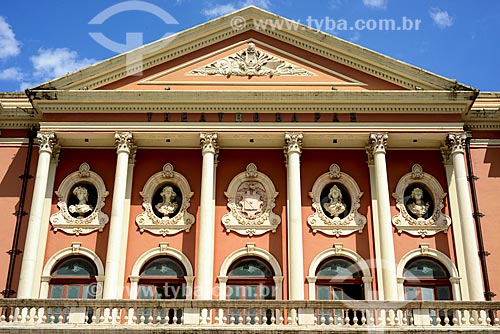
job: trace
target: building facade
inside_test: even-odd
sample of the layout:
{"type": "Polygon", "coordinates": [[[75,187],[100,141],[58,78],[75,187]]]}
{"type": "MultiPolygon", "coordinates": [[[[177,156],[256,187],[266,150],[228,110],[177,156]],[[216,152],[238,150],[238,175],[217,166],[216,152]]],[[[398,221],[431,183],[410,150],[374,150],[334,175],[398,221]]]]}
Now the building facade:
{"type": "MultiPolygon", "coordinates": [[[[0,303],[3,313],[0,329],[52,326],[136,326],[131,331],[148,328],[147,324],[197,327],[248,325],[284,330],[317,330],[317,326],[427,326],[449,330],[451,326],[488,326],[493,331],[498,322],[494,300],[499,287],[495,222],[500,213],[497,199],[500,185],[500,93],[486,93],[305,27],[297,31],[258,30],[252,20],[276,17],[253,6],[239,11],[20,93],[1,94],[1,206],[4,217],[0,260],[0,286],[6,286],[0,303]],[[247,22],[244,30],[233,30],[228,22],[237,15],[247,22]]],[[[65,327],[77,331],[86,327],[65,327]]]]}

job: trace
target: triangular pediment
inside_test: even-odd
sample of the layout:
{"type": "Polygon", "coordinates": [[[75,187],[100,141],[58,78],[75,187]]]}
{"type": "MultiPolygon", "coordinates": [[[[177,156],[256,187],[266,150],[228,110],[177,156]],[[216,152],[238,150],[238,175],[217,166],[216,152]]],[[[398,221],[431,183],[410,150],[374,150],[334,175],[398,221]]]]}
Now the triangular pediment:
{"type": "Polygon", "coordinates": [[[244,87],[271,85],[277,89],[292,86],[310,89],[359,90],[472,90],[451,80],[356,45],[291,21],[255,7],[248,7],[243,9],[104,61],[63,77],[50,81],[31,90],[100,90],[133,89],[138,90],[175,89],[176,85],[185,89],[214,89],[218,86],[244,87]],[[298,28],[291,30],[255,26],[257,20],[278,20],[298,28]],[[230,25],[234,18],[244,20],[243,29],[235,29],[230,25]],[[255,46],[255,52],[248,49],[251,44],[255,46]]]}
{"type": "Polygon", "coordinates": [[[177,66],[170,66],[166,69],[158,67],[147,72],[133,80],[124,80],[108,86],[107,89],[138,90],[163,89],[167,87],[172,90],[207,89],[253,89],[257,90],[269,87],[276,89],[312,89],[332,89],[332,87],[345,87],[363,89],[367,84],[361,81],[309,60],[308,54],[298,54],[274,46],[254,38],[243,38],[243,40],[205,53],[198,57],[187,59],[177,66]]]}

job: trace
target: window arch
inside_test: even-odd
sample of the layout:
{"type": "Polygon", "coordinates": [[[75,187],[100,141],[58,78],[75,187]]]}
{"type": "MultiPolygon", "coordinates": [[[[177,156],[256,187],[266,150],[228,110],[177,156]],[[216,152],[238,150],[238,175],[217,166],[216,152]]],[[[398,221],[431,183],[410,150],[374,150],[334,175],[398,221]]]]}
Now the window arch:
{"type": "MultiPolygon", "coordinates": [[[[364,299],[364,283],[362,279],[363,274],[359,266],[350,259],[340,256],[334,256],[326,259],[319,265],[316,271],[316,295],[318,300],[360,300],[364,299]]],[[[354,324],[354,311],[351,310],[321,309],[318,312],[318,319],[324,319],[325,324],[330,324],[331,319],[345,319],[347,316],[350,320],[351,324],[354,324]]],[[[361,319],[361,312],[357,317],[361,319]]]]}
{"type": "MultiPolygon", "coordinates": [[[[274,282],[274,272],[270,265],[260,258],[253,256],[247,256],[239,259],[230,266],[228,273],[228,278],[226,288],[227,299],[232,300],[276,300],[276,288],[274,282]]],[[[248,309],[229,309],[227,314],[229,319],[234,318],[234,323],[237,324],[243,319],[250,317],[253,324],[255,317],[263,318],[265,315],[267,324],[271,324],[271,319],[274,315],[272,310],[248,309]]]]}
{"type": "MultiPolygon", "coordinates": [[[[408,299],[405,291],[408,284],[418,283],[414,280],[411,282],[407,282],[407,277],[411,280],[416,278],[419,274],[417,273],[410,276],[411,271],[407,269],[416,270],[409,267],[416,263],[418,266],[418,262],[413,262],[419,259],[425,260],[430,260],[441,268],[448,276],[442,279],[441,283],[449,284],[450,288],[450,298],[453,300],[461,300],[460,279],[456,266],[447,255],[435,249],[430,248],[428,244],[422,243],[419,248],[411,250],[403,256],[397,266],[398,288],[398,295],[400,300],[408,299]]],[[[423,277],[422,283],[425,283],[425,278],[423,277]]],[[[432,269],[428,268],[427,272],[432,269]]],[[[436,268],[433,264],[432,267],[436,268]]]]}
{"type": "Polygon", "coordinates": [[[425,257],[421,256],[414,259],[407,263],[403,270],[405,299],[408,300],[452,300],[452,293],[450,281],[450,275],[447,269],[438,261],[429,257],[425,257]]]}
{"type": "Polygon", "coordinates": [[[185,281],[186,271],[182,264],[173,258],[166,256],[159,256],[152,259],[145,264],[140,273],[138,299],[185,299],[186,295],[185,290],[185,281]]]}
{"type": "MultiPolygon", "coordinates": [[[[59,261],[53,268],[50,277],[48,298],[89,299],[96,299],[98,288],[96,279],[97,269],[94,263],[87,258],[82,256],[70,256],[59,261]]],[[[67,322],[70,311],[69,308],[62,309],[58,308],[48,308],[47,315],[49,318],[54,316],[55,322],[59,322],[59,316],[63,317],[63,322],[67,322]]],[[[87,309],[86,314],[88,321],[92,322],[93,309],[87,309]]]]}

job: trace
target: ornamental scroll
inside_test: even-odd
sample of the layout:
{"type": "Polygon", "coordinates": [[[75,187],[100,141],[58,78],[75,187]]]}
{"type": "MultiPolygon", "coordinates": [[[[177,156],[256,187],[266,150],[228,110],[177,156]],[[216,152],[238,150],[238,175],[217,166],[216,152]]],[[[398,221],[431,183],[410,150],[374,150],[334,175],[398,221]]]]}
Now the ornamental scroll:
{"type": "Polygon", "coordinates": [[[315,212],[307,218],[308,223],[314,233],[321,232],[328,235],[334,235],[339,238],[342,235],[347,235],[357,231],[361,233],[366,223],[366,217],[358,212],[360,205],[360,199],[363,195],[354,179],[346,173],[341,172],[340,167],[336,164],[332,164],[328,172],[320,176],[314,183],[312,190],[309,194],[313,202],[312,206],[315,212]]]}
{"type": "Polygon", "coordinates": [[[274,185],[269,177],[262,173],[257,171],[257,166],[252,163],[247,166],[245,171],[234,177],[229,186],[225,194],[228,199],[228,204],[229,212],[222,217],[222,222],[227,232],[233,231],[239,234],[251,236],[264,234],[269,231],[275,232],[282,219],[272,211],[275,206],[275,199],[278,194],[275,189],[274,185]]]}
{"type": "Polygon", "coordinates": [[[108,215],[101,211],[105,203],[105,199],[109,193],[106,189],[104,182],[100,176],[91,170],[88,163],[82,163],[77,171],[70,174],[62,181],[56,193],[58,200],[57,206],[60,210],[50,217],[50,222],[55,232],[60,230],[70,234],[87,234],[97,230],[101,232],[109,220],[108,215]]]}
{"type": "Polygon", "coordinates": [[[399,181],[393,196],[396,200],[396,207],[400,212],[391,219],[399,233],[406,232],[412,235],[419,235],[422,237],[434,235],[442,231],[446,233],[451,223],[451,218],[446,215],[442,212],[444,205],[443,201],[446,195],[438,181],[432,176],[424,172],[422,167],[418,164],[414,164],[411,171],[402,177],[399,181]]]}
{"type": "Polygon", "coordinates": [[[189,232],[190,228],[195,221],[194,216],[187,211],[190,206],[190,200],[194,193],[191,190],[187,179],[182,175],[174,170],[172,164],[168,163],[163,166],[162,171],[155,174],[149,178],[140,194],[143,198],[143,204],[144,212],[140,213],[135,219],[141,233],[145,231],[161,236],[172,235],[184,231],[189,232]]]}

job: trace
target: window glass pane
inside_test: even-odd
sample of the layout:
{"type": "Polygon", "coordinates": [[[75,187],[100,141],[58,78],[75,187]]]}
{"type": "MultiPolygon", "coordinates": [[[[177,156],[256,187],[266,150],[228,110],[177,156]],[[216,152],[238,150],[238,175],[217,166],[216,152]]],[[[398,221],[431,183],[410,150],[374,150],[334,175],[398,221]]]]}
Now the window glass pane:
{"type": "Polygon", "coordinates": [[[245,259],[240,261],[230,270],[229,275],[231,277],[272,277],[273,273],[269,266],[262,261],[257,259],[251,258],[249,259],[245,259]]]}
{"type": "Polygon", "coordinates": [[[330,287],[328,286],[319,286],[317,287],[318,295],[318,300],[329,300],[331,299],[330,294],[330,287]]]}
{"type": "Polygon", "coordinates": [[[97,285],[95,284],[91,284],[93,285],[89,285],[83,286],[83,290],[82,297],[84,299],[94,299],[96,298],[95,294],[97,290],[97,285]]]}
{"type": "Polygon", "coordinates": [[[451,297],[450,288],[446,286],[442,287],[437,287],[437,300],[451,300],[451,297]]]}
{"type": "Polygon", "coordinates": [[[142,271],[141,276],[145,277],[152,276],[162,276],[177,277],[181,277],[185,276],[184,269],[176,262],[168,258],[157,258],[149,263],[142,271]]]}
{"type": "Polygon", "coordinates": [[[59,277],[63,276],[65,277],[69,276],[78,277],[92,277],[96,275],[96,271],[93,265],[88,260],[81,258],[72,258],[62,262],[62,263],[57,266],[52,275],[54,277],[59,277]]]}
{"type": "Polygon", "coordinates": [[[71,299],[75,299],[80,298],[80,288],[82,287],[78,286],[77,286],[72,285],[68,286],[68,291],[67,298],[71,299]]]}
{"type": "Polygon", "coordinates": [[[165,287],[163,286],[155,286],[155,299],[167,299],[166,293],[165,291],[165,287]]]}
{"type": "Polygon", "coordinates": [[[140,285],[139,288],[139,299],[153,299],[154,297],[153,289],[152,286],[144,285],[140,285]]]}
{"type": "Polygon", "coordinates": [[[260,295],[261,299],[266,300],[274,300],[275,298],[275,291],[274,286],[261,285],[260,288],[260,295]]]}
{"type": "Polygon", "coordinates": [[[227,286],[227,295],[228,299],[234,300],[238,300],[241,298],[241,294],[240,291],[242,287],[241,286],[233,285],[229,285],[231,286],[227,286]]]}
{"type": "Polygon", "coordinates": [[[64,286],[60,285],[51,285],[51,291],[50,298],[63,298],[64,286]]]}
{"type": "Polygon", "coordinates": [[[405,291],[406,300],[418,300],[417,289],[416,287],[407,287],[406,286],[405,291]]]}
{"type": "Polygon", "coordinates": [[[445,268],[440,264],[433,260],[429,259],[417,259],[409,264],[405,269],[403,274],[405,278],[450,278],[445,268]]]}
{"type": "Polygon", "coordinates": [[[335,258],[328,261],[322,265],[317,272],[317,277],[331,277],[354,278],[358,278],[362,277],[361,273],[358,267],[354,264],[349,261],[342,258],[335,258]]]}
{"type": "Polygon", "coordinates": [[[245,289],[245,298],[243,299],[251,300],[255,300],[259,297],[257,293],[257,286],[246,286],[245,289]]]}
{"type": "Polygon", "coordinates": [[[427,301],[432,301],[435,299],[434,296],[434,288],[422,287],[421,288],[422,300],[427,301]]]}
{"type": "Polygon", "coordinates": [[[333,300],[343,300],[344,298],[343,290],[339,288],[333,288],[333,300]]]}

